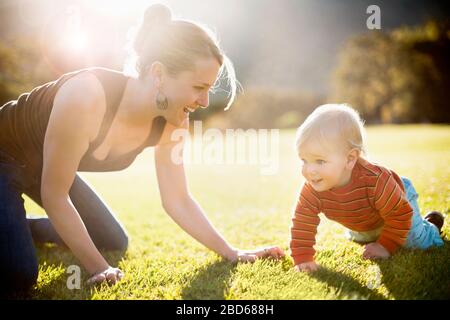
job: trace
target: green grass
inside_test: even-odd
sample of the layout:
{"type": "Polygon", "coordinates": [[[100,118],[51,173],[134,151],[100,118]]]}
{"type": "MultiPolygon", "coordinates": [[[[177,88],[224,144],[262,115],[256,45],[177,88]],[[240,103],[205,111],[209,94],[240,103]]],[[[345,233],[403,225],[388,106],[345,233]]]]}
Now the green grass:
{"type": "MultiPolygon", "coordinates": [[[[69,251],[53,246],[38,246],[40,273],[37,285],[29,296],[34,299],[446,299],[450,299],[450,224],[448,219],[444,225],[445,247],[424,251],[403,249],[389,260],[374,262],[361,259],[362,247],[344,239],[344,227],[323,218],[317,238],[317,261],[323,266],[322,270],[312,275],[293,272],[290,256],[281,261],[260,260],[253,264],[233,264],[222,260],[219,256],[199,245],[170,220],[161,207],[153,162],[153,151],[149,150],[142,154],[134,165],[121,173],[84,174],[124,224],[131,238],[129,248],[123,260],[116,253],[104,253],[109,262],[122,268],[126,275],[122,282],[110,287],[106,285],[94,288],[84,286],[79,290],[69,290],[66,286],[67,277],[66,268],[78,262],[69,251]]],[[[213,223],[233,246],[249,249],[264,245],[278,245],[288,251],[290,219],[301,181],[299,166],[293,147],[295,131],[282,131],[280,137],[280,169],[277,175],[265,176],[259,175],[259,167],[238,165],[187,166],[187,173],[192,193],[205,210],[213,223]]],[[[419,203],[423,214],[432,209],[448,213],[450,201],[450,126],[409,125],[373,127],[368,128],[368,147],[371,158],[412,179],[419,194],[419,203]]],[[[44,214],[42,209],[26,198],[27,212],[44,214]]],[[[88,275],[83,271],[84,280],[88,275]]]]}

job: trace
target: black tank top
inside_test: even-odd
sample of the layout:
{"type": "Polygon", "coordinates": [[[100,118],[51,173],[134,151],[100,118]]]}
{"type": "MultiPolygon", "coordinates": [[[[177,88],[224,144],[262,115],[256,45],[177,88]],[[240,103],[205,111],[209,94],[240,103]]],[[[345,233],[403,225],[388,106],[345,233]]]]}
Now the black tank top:
{"type": "Polygon", "coordinates": [[[102,143],[110,128],[122,98],[126,83],[128,78],[119,72],[104,68],[88,68],[64,74],[58,79],[35,88],[31,92],[20,95],[18,99],[7,103],[0,107],[0,153],[5,153],[24,165],[26,171],[35,182],[40,183],[42,171],[43,157],[43,147],[45,134],[53,104],[54,98],[59,88],[69,79],[83,72],[90,72],[98,78],[104,89],[106,100],[106,112],[97,137],[91,142],[87,151],[82,158],[77,171],[117,171],[127,168],[144,148],[156,145],[160,139],[166,123],[164,117],[156,117],[153,122],[147,138],[142,145],[128,153],[118,157],[108,157],[101,161],[96,159],[92,153],[102,143]]]}

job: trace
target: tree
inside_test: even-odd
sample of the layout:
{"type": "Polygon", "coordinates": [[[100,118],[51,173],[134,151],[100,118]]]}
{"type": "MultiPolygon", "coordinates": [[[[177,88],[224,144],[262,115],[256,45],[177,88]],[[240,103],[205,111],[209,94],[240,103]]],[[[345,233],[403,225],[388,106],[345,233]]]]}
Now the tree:
{"type": "Polygon", "coordinates": [[[20,94],[31,90],[36,86],[52,80],[55,75],[46,67],[44,62],[41,57],[39,48],[33,40],[25,38],[19,38],[10,42],[0,42],[0,105],[17,98],[20,94]]]}
{"type": "Polygon", "coordinates": [[[436,23],[430,23],[416,28],[406,27],[388,33],[378,32],[369,32],[350,39],[344,46],[340,52],[338,63],[333,76],[333,87],[332,100],[349,103],[361,112],[367,122],[419,122],[423,121],[448,122],[448,115],[443,114],[446,102],[442,92],[442,79],[448,75],[447,70],[442,70],[439,55],[443,55],[443,46],[437,46],[438,41],[444,41],[448,47],[449,39],[442,40],[441,34],[447,36],[448,28],[444,27],[438,28],[436,23]],[[419,49],[423,43],[432,43],[433,50],[419,49]]]}

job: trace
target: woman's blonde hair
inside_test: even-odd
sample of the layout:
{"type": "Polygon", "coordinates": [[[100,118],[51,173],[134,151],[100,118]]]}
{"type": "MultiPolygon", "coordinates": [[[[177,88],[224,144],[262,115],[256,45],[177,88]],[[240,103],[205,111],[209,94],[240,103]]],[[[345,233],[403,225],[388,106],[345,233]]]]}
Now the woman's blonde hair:
{"type": "Polygon", "coordinates": [[[225,70],[227,83],[230,88],[229,99],[225,110],[229,109],[235,98],[236,92],[240,85],[236,78],[234,67],[231,61],[220,47],[215,34],[206,26],[196,22],[172,18],[171,10],[166,6],[159,3],[148,7],[141,23],[138,27],[131,30],[131,37],[128,47],[129,55],[123,71],[131,75],[137,75],[141,78],[145,76],[152,63],[158,61],[164,64],[170,74],[174,76],[183,71],[193,70],[196,60],[200,58],[215,58],[221,66],[218,78],[222,79],[225,70]]]}
{"type": "Polygon", "coordinates": [[[350,150],[354,148],[358,149],[362,154],[367,154],[365,146],[365,135],[364,122],[357,111],[347,104],[326,104],[318,107],[311,113],[297,130],[296,143],[297,152],[299,152],[303,144],[312,138],[317,139],[322,143],[330,145],[331,143],[335,148],[337,142],[340,146],[350,150]]]}

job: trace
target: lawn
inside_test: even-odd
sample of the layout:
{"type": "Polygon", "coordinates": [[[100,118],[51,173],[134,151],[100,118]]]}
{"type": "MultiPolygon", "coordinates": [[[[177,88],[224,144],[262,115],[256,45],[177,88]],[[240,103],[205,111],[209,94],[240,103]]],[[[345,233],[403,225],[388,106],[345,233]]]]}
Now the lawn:
{"type": "MultiPolygon", "coordinates": [[[[69,275],[65,269],[78,262],[68,250],[48,245],[38,247],[40,275],[36,286],[30,294],[32,299],[450,299],[450,224],[448,219],[444,225],[445,247],[423,251],[402,249],[388,261],[368,261],[361,258],[363,247],[345,240],[343,227],[322,217],[317,238],[317,260],[323,268],[315,274],[295,273],[289,255],[282,261],[261,260],[251,264],[226,262],[194,241],[174,223],[161,207],[153,160],[153,150],[148,150],[141,154],[133,165],[125,171],[114,173],[82,173],[114,211],[126,228],[130,236],[129,248],[123,259],[116,253],[104,253],[111,265],[118,265],[126,274],[122,282],[110,287],[106,285],[90,288],[82,284],[81,289],[68,290],[66,283],[69,275]]],[[[295,131],[281,131],[280,136],[279,174],[266,176],[260,174],[260,167],[247,165],[188,165],[186,169],[191,191],[215,226],[233,246],[249,249],[265,245],[278,245],[288,252],[290,220],[301,182],[300,167],[293,148],[295,131]]],[[[412,180],[419,194],[419,204],[423,214],[430,210],[438,210],[448,214],[450,205],[450,126],[410,125],[368,127],[368,148],[370,157],[412,180]]],[[[26,198],[27,212],[43,214],[43,210],[26,198]]],[[[82,270],[83,280],[88,275],[82,270]]]]}

